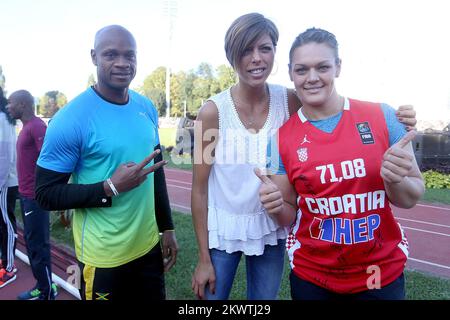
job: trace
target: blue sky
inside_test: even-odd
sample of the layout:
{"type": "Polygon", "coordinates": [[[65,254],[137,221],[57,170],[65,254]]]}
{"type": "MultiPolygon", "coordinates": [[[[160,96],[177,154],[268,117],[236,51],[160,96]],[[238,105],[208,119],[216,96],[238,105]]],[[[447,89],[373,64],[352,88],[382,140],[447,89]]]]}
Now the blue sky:
{"type": "Polygon", "coordinates": [[[138,73],[131,87],[136,87],[157,67],[169,63],[174,71],[194,69],[202,61],[208,62],[215,67],[221,64],[227,64],[223,47],[224,35],[231,22],[240,15],[250,12],[259,12],[272,19],[279,28],[280,34],[275,66],[270,82],[291,86],[287,72],[288,52],[291,44],[297,34],[312,26],[328,29],[336,35],[340,45],[340,54],[343,61],[341,76],[337,83],[339,93],[350,97],[368,100],[385,102],[395,106],[402,104],[414,104],[421,119],[450,119],[450,45],[449,39],[450,21],[442,0],[386,0],[368,1],[346,0],[317,0],[313,1],[293,0],[187,0],[170,1],[176,3],[170,55],[168,49],[169,27],[165,11],[168,1],[158,0],[80,0],[76,1],[44,0],[0,0],[0,63],[6,77],[6,91],[11,92],[24,88],[38,97],[51,90],[61,90],[70,99],[85,89],[89,73],[96,73],[89,56],[95,32],[107,24],[120,24],[126,27],[135,35],[138,45],[138,73]]]}

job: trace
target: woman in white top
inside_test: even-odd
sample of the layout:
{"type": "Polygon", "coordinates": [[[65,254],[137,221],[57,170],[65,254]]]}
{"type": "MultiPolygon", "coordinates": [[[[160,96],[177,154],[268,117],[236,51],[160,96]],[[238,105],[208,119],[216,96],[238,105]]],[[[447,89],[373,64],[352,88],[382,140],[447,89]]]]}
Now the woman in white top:
{"type": "MultiPolygon", "coordinates": [[[[198,263],[192,278],[192,289],[199,299],[228,299],[242,253],[246,256],[247,282],[247,299],[253,300],[276,299],[280,286],[283,270],[286,232],[271,219],[260,202],[258,193],[260,182],[253,172],[254,167],[265,167],[267,142],[269,137],[294,113],[298,110],[300,103],[293,90],[289,90],[281,86],[265,83],[272,70],[278,37],[278,30],[272,21],[257,13],[250,13],[237,18],[228,29],[225,38],[225,49],[227,58],[239,77],[238,83],[230,88],[210,98],[200,109],[195,126],[195,138],[192,195],[192,216],[198,244],[198,263]]],[[[402,116],[413,117],[411,124],[415,123],[414,114],[408,107],[402,116]]]]}

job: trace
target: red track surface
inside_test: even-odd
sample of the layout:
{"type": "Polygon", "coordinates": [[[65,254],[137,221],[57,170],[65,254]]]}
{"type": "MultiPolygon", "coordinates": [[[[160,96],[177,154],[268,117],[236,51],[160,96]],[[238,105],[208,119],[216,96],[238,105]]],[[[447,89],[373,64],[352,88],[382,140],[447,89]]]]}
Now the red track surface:
{"type": "MultiPolygon", "coordinates": [[[[443,277],[450,278],[450,205],[441,205],[420,203],[416,207],[407,210],[394,207],[394,214],[403,228],[408,238],[410,250],[410,254],[407,264],[407,268],[426,272],[443,277]]],[[[171,205],[176,210],[182,212],[190,212],[190,201],[192,174],[190,171],[185,171],[165,168],[166,177],[171,205]]]]}

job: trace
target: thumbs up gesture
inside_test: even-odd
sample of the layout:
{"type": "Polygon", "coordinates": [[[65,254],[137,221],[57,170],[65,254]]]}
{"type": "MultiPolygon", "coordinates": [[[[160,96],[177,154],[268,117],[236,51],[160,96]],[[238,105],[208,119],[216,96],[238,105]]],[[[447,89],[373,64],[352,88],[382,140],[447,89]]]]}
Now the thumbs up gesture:
{"type": "Polygon", "coordinates": [[[260,187],[259,192],[260,200],[266,210],[270,216],[274,217],[276,215],[281,213],[283,209],[283,199],[282,194],[276,184],[272,182],[270,178],[259,169],[255,167],[254,171],[256,175],[261,181],[262,183],[260,187]]]}
{"type": "Polygon", "coordinates": [[[387,183],[400,183],[410,172],[413,166],[414,156],[411,151],[411,147],[408,147],[409,143],[413,140],[416,134],[416,131],[409,131],[402,139],[392,146],[385,152],[382,163],[380,173],[383,180],[387,183]]]}

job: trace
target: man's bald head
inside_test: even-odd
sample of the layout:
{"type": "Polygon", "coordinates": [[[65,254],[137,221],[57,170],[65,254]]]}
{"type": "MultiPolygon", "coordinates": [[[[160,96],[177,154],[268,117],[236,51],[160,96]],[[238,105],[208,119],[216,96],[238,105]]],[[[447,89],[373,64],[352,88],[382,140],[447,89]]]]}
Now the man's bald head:
{"type": "Polygon", "coordinates": [[[22,103],[23,104],[27,107],[34,107],[34,99],[30,92],[26,90],[19,90],[14,92],[10,95],[9,100],[12,100],[18,103],[22,103]]]}
{"type": "Polygon", "coordinates": [[[137,63],[136,52],[136,41],[130,31],[123,27],[118,25],[110,25],[101,29],[96,33],[94,47],[91,51],[91,58],[93,63],[97,68],[97,82],[94,87],[103,97],[112,101],[120,103],[124,101],[128,101],[128,89],[131,82],[134,78],[136,74],[137,63]]]}
{"type": "Polygon", "coordinates": [[[9,96],[7,108],[11,118],[16,119],[20,119],[24,122],[24,119],[28,119],[34,116],[34,103],[35,105],[34,99],[30,92],[26,90],[19,90],[14,92],[9,96]]]}
{"type": "Polygon", "coordinates": [[[94,50],[97,50],[103,46],[105,42],[109,42],[113,39],[117,39],[117,37],[127,37],[136,47],[136,42],[132,33],[125,28],[119,25],[109,25],[97,31],[94,42],[94,50]]]}

